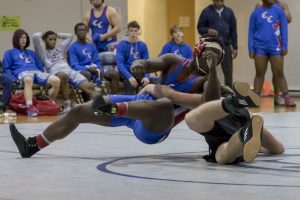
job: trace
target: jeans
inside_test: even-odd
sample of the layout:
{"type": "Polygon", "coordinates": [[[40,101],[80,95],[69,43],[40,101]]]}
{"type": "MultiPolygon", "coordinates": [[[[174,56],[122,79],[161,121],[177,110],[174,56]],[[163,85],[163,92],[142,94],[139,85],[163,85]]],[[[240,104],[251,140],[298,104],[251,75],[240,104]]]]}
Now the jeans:
{"type": "Polygon", "coordinates": [[[13,87],[13,83],[9,78],[8,76],[4,74],[0,74],[0,83],[3,87],[3,93],[0,99],[1,102],[7,106],[9,102],[11,95],[11,94],[13,87]]]}

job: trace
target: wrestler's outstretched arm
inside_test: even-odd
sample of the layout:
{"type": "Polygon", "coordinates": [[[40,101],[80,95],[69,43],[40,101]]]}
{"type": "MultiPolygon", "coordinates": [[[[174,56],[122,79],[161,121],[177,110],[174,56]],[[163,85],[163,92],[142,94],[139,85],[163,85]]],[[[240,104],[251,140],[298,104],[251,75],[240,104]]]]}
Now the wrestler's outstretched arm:
{"type": "Polygon", "coordinates": [[[161,56],[156,58],[152,58],[145,60],[135,60],[132,64],[130,68],[131,72],[138,78],[143,78],[146,73],[159,72],[157,71],[166,72],[170,69],[177,66],[180,63],[184,61],[184,58],[179,57],[173,54],[165,54],[161,56]]]}
{"type": "Polygon", "coordinates": [[[163,85],[159,85],[149,84],[140,91],[140,94],[148,93],[151,94],[157,98],[164,98],[164,97],[169,99],[175,104],[186,108],[193,109],[200,105],[200,104],[204,103],[203,96],[202,94],[194,94],[179,92],[172,89],[171,87],[163,85]]]}

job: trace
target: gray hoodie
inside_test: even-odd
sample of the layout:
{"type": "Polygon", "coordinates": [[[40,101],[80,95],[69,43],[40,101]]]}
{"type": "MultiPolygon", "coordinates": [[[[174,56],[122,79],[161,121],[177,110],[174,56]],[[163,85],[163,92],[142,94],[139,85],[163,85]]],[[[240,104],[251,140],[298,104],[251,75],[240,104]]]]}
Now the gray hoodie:
{"type": "Polygon", "coordinates": [[[64,57],[64,53],[69,46],[72,40],[72,34],[64,33],[59,33],[57,34],[57,38],[58,40],[55,48],[50,50],[51,49],[45,49],[42,45],[43,40],[42,39],[42,35],[44,35],[40,32],[33,34],[33,43],[36,53],[38,54],[46,69],[50,74],[56,74],[59,72],[69,71],[71,69],[64,57]]]}

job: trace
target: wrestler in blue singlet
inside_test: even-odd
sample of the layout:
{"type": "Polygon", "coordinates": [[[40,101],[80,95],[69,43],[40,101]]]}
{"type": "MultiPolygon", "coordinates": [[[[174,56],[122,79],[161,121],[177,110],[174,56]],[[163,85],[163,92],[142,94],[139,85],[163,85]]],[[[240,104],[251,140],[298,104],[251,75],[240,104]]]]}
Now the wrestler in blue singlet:
{"type": "Polygon", "coordinates": [[[103,41],[100,41],[100,35],[106,34],[111,28],[111,25],[106,15],[107,9],[108,6],[106,4],[105,6],[102,13],[100,17],[96,18],[94,14],[94,9],[91,9],[90,16],[89,24],[88,24],[92,32],[92,38],[96,46],[99,53],[102,52],[108,51],[109,50],[108,45],[109,44],[114,42],[115,44],[117,42],[117,38],[118,37],[114,36],[103,41]]]}
{"type": "MultiPolygon", "coordinates": [[[[133,129],[135,135],[138,139],[144,143],[149,144],[153,144],[158,143],[162,141],[167,137],[171,130],[171,128],[167,130],[159,132],[155,132],[145,128],[143,125],[141,120],[132,119],[124,117],[119,117],[113,116],[110,127],[122,126],[126,126],[129,128],[133,129]]],[[[161,85],[167,85],[171,86],[174,90],[182,92],[190,93],[194,93],[196,88],[195,85],[199,79],[204,78],[200,76],[191,76],[183,80],[179,80],[179,75],[181,70],[189,63],[188,58],[181,63],[174,69],[166,75],[164,75],[162,80],[161,85]]],[[[109,95],[110,101],[114,103],[134,101],[141,100],[156,100],[156,98],[149,94],[144,94],[142,95],[109,95]]],[[[173,128],[177,124],[184,119],[184,114],[187,113],[187,109],[174,105],[175,121],[173,128]]]]}

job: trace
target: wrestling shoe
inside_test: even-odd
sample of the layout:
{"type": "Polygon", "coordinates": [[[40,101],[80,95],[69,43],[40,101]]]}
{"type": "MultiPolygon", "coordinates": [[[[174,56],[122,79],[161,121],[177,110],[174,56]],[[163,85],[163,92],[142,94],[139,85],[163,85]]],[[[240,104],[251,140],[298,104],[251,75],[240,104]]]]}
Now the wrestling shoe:
{"type": "Polygon", "coordinates": [[[13,139],[17,147],[19,152],[23,158],[29,158],[40,150],[36,142],[36,138],[34,137],[25,138],[17,129],[14,124],[11,123],[10,126],[10,132],[13,139]]]}
{"type": "Polygon", "coordinates": [[[225,97],[231,96],[235,96],[235,92],[228,86],[223,85],[221,86],[220,87],[221,96],[227,98],[225,97]]]}
{"type": "Polygon", "coordinates": [[[251,162],[255,159],[258,154],[260,150],[261,144],[261,136],[263,129],[263,118],[258,115],[254,115],[250,120],[247,125],[244,126],[241,130],[240,135],[242,140],[244,144],[243,158],[245,162],[251,162]]]}
{"type": "Polygon", "coordinates": [[[235,95],[226,95],[224,99],[222,101],[222,107],[225,112],[230,113],[232,114],[241,109],[245,108],[249,106],[246,100],[242,99],[240,99],[235,95]]]}
{"type": "Polygon", "coordinates": [[[259,107],[260,105],[260,98],[255,92],[251,91],[251,89],[248,83],[244,82],[234,82],[233,85],[233,89],[237,96],[240,100],[244,100],[248,105],[248,107],[259,107]]]}
{"type": "Polygon", "coordinates": [[[92,108],[94,112],[95,115],[106,115],[111,116],[116,114],[118,109],[115,103],[110,102],[110,101],[107,96],[104,96],[100,94],[98,94],[94,99],[92,102],[92,108]]]}

